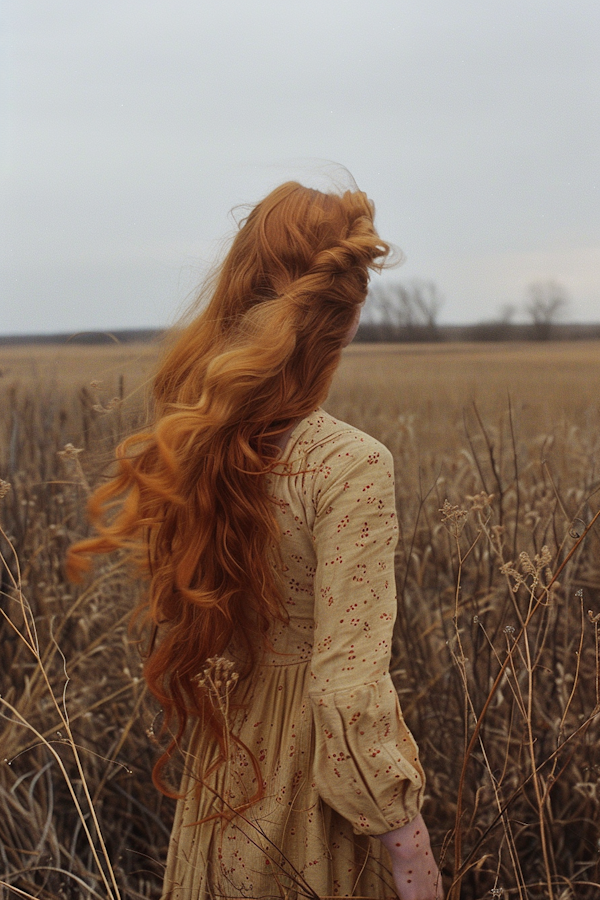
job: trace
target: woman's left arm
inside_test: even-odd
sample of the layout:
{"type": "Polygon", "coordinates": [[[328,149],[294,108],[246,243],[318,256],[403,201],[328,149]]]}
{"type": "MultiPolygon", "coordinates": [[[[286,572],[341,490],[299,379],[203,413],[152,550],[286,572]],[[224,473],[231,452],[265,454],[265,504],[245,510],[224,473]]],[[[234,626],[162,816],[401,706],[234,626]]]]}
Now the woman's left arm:
{"type": "Polygon", "coordinates": [[[377,835],[403,826],[419,814],[425,781],[416,745],[403,719],[396,692],[389,673],[390,656],[396,607],[394,553],[397,537],[392,457],[389,451],[370,436],[351,433],[336,440],[314,484],[315,519],[313,529],[317,562],[315,576],[315,629],[309,689],[315,724],[315,777],[319,792],[326,802],[352,823],[356,833],[377,835]]]}

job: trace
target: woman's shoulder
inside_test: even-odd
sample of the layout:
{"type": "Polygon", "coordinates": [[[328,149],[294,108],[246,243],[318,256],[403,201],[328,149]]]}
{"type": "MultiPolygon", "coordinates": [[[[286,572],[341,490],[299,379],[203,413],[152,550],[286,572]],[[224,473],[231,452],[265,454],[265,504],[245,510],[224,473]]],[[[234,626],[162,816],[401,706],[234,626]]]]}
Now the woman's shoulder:
{"type": "Polygon", "coordinates": [[[289,462],[301,458],[324,462],[336,459],[341,463],[345,461],[349,464],[363,460],[372,464],[379,461],[391,464],[392,456],[388,448],[372,436],[349,424],[334,417],[320,407],[300,422],[293,431],[289,440],[285,455],[289,462]]]}

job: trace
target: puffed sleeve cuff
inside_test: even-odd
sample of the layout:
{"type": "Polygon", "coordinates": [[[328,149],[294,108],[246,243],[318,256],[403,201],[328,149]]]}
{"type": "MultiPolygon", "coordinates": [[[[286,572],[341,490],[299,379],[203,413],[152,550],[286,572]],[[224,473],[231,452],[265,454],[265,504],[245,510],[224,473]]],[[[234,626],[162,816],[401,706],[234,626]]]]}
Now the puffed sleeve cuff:
{"type": "Polygon", "coordinates": [[[395,689],[389,675],[378,682],[333,692],[311,696],[315,728],[316,751],[314,765],[314,776],[318,793],[325,802],[351,823],[356,834],[382,834],[403,826],[416,817],[422,805],[425,781],[424,773],[419,761],[417,746],[403,719],[395,689]]]}

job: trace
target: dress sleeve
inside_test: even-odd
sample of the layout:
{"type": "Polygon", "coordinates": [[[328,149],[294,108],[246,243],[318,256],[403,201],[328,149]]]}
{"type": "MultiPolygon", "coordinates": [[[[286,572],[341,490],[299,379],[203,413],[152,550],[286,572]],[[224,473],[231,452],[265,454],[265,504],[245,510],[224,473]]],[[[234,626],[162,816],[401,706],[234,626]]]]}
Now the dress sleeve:
{"type": "Polygon", "coordinates": [[[314,498],[315,516],[313,531],[317,561],[315,580],[315,634],[311,665],[310,698],[314,716],[316,748],[314,776],[320,797],[352,824],[355,833],[381,834],[406,824],[418,814],[422,803],[424,776],[414,739],[403,720],[398,698],[389,673],[392,632],[396,613],[394,554],[397,539],[392,456],[384,446],[365,436],[365,440],[348,442],[334,454],[314,498]]]}

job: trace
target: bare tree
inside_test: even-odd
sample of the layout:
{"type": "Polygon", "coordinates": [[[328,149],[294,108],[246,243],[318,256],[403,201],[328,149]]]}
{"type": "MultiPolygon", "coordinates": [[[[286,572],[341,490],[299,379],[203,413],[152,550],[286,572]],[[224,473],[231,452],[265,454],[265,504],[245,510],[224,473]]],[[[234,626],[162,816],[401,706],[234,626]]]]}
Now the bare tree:
{"type": "Polygon", "coordinates": [[[365,319],[365,324],[378,330],[380,339],[403,337],[414,340],[425,339],[434,340],[438,338],[437,321],[443,301],[434,282],[427,281],[415,281],[408,284],[397,283],[379,284],[370,291],[365,319]]]}
{"type": "Polygon", "coordinates": [[[443,304],[443,300],[438,291],[434,282],[431,281],[413,282],[411,293],[413,307],[422,323],[433,331],[437,328],[437,320],[443,304]]]}
{"type": "Polygon", "coordinates": [[[376,286],[369,291],[367,304],[363,321],[379,325],[383,331],[397,330],[408,325],[411,317],[410,298],[407,290],[401,283],[389,284],[379,282],[376,286]]]}
{"type": "Polygon", "coordinates": [[[531,283],[527,289],[528,300],[526,301],[525,308],[532,320],[534,333],[537,339],[549,339],[553,325],[558,317],[564,310],[568,304],[568,296],[565,287],[554,280],[549,280],[531,283]]]}

